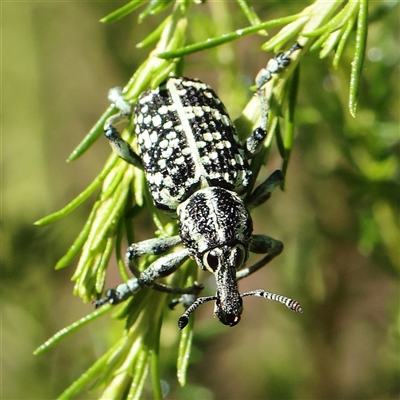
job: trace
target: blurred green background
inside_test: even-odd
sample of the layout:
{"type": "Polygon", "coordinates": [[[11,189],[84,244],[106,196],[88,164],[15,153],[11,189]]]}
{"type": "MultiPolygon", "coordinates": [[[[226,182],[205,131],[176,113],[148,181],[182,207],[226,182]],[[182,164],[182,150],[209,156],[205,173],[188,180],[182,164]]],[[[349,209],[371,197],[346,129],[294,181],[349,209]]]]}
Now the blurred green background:
{"type": "MultiPolygon", "coordinates": [[[[370,2],[371,20],[356,120],[350,117],[347,107],[349,71],[355,44],[349,43],[338,71],[332,69],[330,60],[320,60],[315,52],[302,58],[296,125],[297,131],[284,193],[278,190],[267,204],[254,211],[255,233],[265,233],[285,242],[285,252],[264,269],[241,282],[241,291],[262,288],[296,298],[304,308],[302,316],[291,313],[284,307],[255,298],[246,298],[242,323],[229,330],[212,318],[212,304],[197,311],[194,345],[187,386],[181,390],[175,379],[176,342],[169,339],[168,329],[176,329],[177,312],[171,314],[161,352],[163,375],[170,399],[398,399],[400,395],[399,326],[399,138],[399,8],[388,2],[370,2]]],[[[138,26],[135,14],[107,27],[97,21],[123,3],[103,2],[3,2],[2,7],[2,213],[1,217],[2,327],[1,399],[53,399],[98,358],[124,327],[107,316],[76,333],[42,356],[32,356],[33,350],[60,329],[92,311],[92,306],[71,295],[73,266],[57,272],[52,268],[76,237],[90,211],[93,198],[63,220],[44,228],[33,227],[33,222],[65,205],[93,180],[111,151],[105,140],[99,140],[81,159],[69,165],[64,161],[106,108],[108,88],[124,84],[148,53],[134,48],[161,20],[150,18],[138,26]]],[[[259,52],[263,37],[253,36],[186,59],[185,75],[203,79],[215,88],[235,118],[252,94],[247,90],[258,71],[272,55],[259,52]]],[[[234,2],[212,2],[193,8],[189,40],[198,40],[247,25],[234,2]]],[[[301,11],[306,2],[250,2],[264,20],[301,11]]],[[[266,168],[260,173],[260,180],[282,164],[275,145],[266,168]]],[[[142,218],[142,239],[154,236],[150,219],[142,218]]],[[[116,270],[110,271],[109,286],[115,285],[120,279],[116,270]]],[[[82,395],[81,399],[96,398],[95,392],[82,395]]]]}

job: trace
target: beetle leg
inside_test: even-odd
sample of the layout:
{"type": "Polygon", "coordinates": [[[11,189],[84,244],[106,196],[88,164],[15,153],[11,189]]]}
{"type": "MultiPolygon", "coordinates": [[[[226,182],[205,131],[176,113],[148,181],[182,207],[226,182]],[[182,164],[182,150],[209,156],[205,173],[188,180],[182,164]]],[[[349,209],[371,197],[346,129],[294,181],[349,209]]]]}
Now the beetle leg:
{"type": "Polygon", "coordinates": [[[265,68],[261,69],[257,76],[255,80],[257,88],[258,89],[262,88],[266,83],[272,79],[272,75],[280,72],[286,68],[290,64],[291,60],[290,57],[292,53],[303,48],[300,44],[296,42],[286,53],[280,52],[276,54],[274,58],[270,60],[265,68]]]}
{"type": "Polygon", "coordinates": [[[256,188],[253,192],[245,201],[246,205],[249,210],[253,208],[257,207],[267,201],[270,197],[273,191],[283,182],[284,178],[283,174],[280,170],[276,170],[261,184],[256,188]]]}
{"type": "Polygon", "coordinates": [[[108,139],[113,150],[120,158],[132,165],[140,169],[143,169],[142,161],[138,154],[136,154],[128,142],[123,139],[118,131],[115,127],[116,124],[130,119],[132,115],[132,110],[131,106],[123,97],[120,88],[114,88],[109,91],[108,99],[114,106],[120,110],[117,114],[113,115],[106,120],[104,126],[104,133],[107,139],[108,139]]]}
{"type": "Polygon", "coordinates": [[[178,269],[189,257],[189,253],[185,248],[184,250],[174,253],[166,255],[158,259],[150,265],[147,269],[142,272],[140,272],[134,264],[133,257],[129,262],[129,268],[133,271],[136,277],[129,280],[125,283],[119,285],[114,289],[108,290],[105,298],[99,300],[94,302],[96,309],[107,302],[114,305],[120,303],[133,295],[143,286],[147,286],[158,291],[175,294],[197,294],[202,289],[202,285],[196,283],[191,286],[184,288],[176,288],[160,283],[155,282],[155,280],[169,275],[178,269]]]}
{"type": "Polygon", "coordinates": [[[257,254],[267,254],[262,259],[253,265],[237,272],[236,277],[237,280],[243,279],[258,270],[264,266],[277,256],[283,251],[283,244],[282,242],[265,235],[252,235],[252,239],[250,245],[250,251],[257,254]]]}
{"type": "Polygon", "coordinates": [[[265,68],[261,69],[256,77],[255,81],[257,89],[257,93],[260,99],[261,107],[261,117],[260,126],[255,129],[243,145],[246,153],[247,158],[251,158],[258,152],[267,135],[268,115],[269,107],[265,100],[265,93],[263,86],[271,80],[274,74],[279,73],[289,66],[291,61],[290,57],[294,51],[303,48],[296,42],[292,48],[285,53],[281,52],[277,53],[274,58],[270,60],[265,68]]]}

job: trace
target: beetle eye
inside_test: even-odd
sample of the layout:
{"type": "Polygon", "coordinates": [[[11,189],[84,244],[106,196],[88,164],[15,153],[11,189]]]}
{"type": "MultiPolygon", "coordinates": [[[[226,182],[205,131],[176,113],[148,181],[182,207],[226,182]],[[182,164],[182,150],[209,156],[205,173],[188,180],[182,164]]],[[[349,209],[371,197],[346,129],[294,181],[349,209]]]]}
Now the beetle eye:
{"type": "Polygon", "coordinates": [[[241,246],[237,246],[236,249],[236,254],[235,267],[236,269],[240,269],[242,266],[244,262],[246,257],[246,253],[245,249],[241,246]]]}
{"type": "Polygon", "coordinates": [[[214,273],[217,269],[219,264],[219,256],[218,252],[214,249],[204,254],[203,261],[203,262],[207,269],[214,273]]]}

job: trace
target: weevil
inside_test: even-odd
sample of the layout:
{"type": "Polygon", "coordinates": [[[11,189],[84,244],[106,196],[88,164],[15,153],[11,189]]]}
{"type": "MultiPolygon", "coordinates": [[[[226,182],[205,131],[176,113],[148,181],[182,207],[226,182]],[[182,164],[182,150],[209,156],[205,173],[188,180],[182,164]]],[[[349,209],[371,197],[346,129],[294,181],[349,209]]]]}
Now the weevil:
{"type": "Polygon", "coordinates": [[[94,303],[98,307],[106,303],[117,304],[131,296],[143,286],[148,286],[161,291],[183,295],[172,302],[172,306],[180,302],[188,307],[177,323],[181,330],[188,324],[190,314],[200,305],[209,301],[215,301],[214,313],[224,325],[235,326],[240,320],[243,308],[242,297],[257,296],[283,303],[292,311],[303,312],[300,304],[290,298],[261,290],[239,293],[238,281],[257,271],[282,252],[283,243],[266,235],[253,234],[253,225],[249,210],[264,203],[283,180],[283,173],[278,170],[274,172],[250,194],[252,172],[249,163],[262,145],[267,133],[268,109],[264,101],[263,87],[272,77],[289,65],[291,54],[302,47],[296,43],[288,52],[277,54],[256,77],[257,94],[261,102],[261,123],[244,142],[240,141],[234,126],[222,102],[210,87],[199,80],[181,77],[170,77],[156,89],[147,91],[141,94],[134,109],[122,99],[122,94],[117,90],[110,91],[109,99],[121,111],[106,121],[104,128],[105,134],[115,152],[127,162],[144,171],[148,187],[155,206],[177,218],[179,223],[179,236],[150,239],[128,246],[125,262],[135,277],[107,292],[106,297],[94,303]],[[195,298],[203,286],[196,284],[187,288],[175,288],[155,281],[173,273],[189,258],[194,259],[199,267],[215,275],[217,291],[214,296],[195,298]],[[120,135],[114,124],[133,115],[138,153],[120,135]],[[138,270],[135,260],[144,254],[163,255],[142,272],[138,270]],[[244,267],[250,252],[264,255],[263,259],[248,267],[244,267]],[[183,249],[169,253],[168,251],[181,244],[183,249]]]}

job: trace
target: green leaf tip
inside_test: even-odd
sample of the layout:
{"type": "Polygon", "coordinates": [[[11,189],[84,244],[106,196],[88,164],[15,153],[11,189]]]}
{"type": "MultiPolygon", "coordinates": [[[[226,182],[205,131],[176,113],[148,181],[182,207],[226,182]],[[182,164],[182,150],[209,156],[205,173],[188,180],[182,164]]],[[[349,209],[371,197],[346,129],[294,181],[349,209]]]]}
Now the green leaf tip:
{"type": "Polygon", "coordinates": [[[354,58],[351,67],[350,85],[349,102],[349,108],[350,114],[354,117],[356,116],[358,91],[360,85],[363,65],[365,57],[366,43],[368,27],[368,0],[359,0],[359,10],[357,20],[356,45],[354,58]]]}

